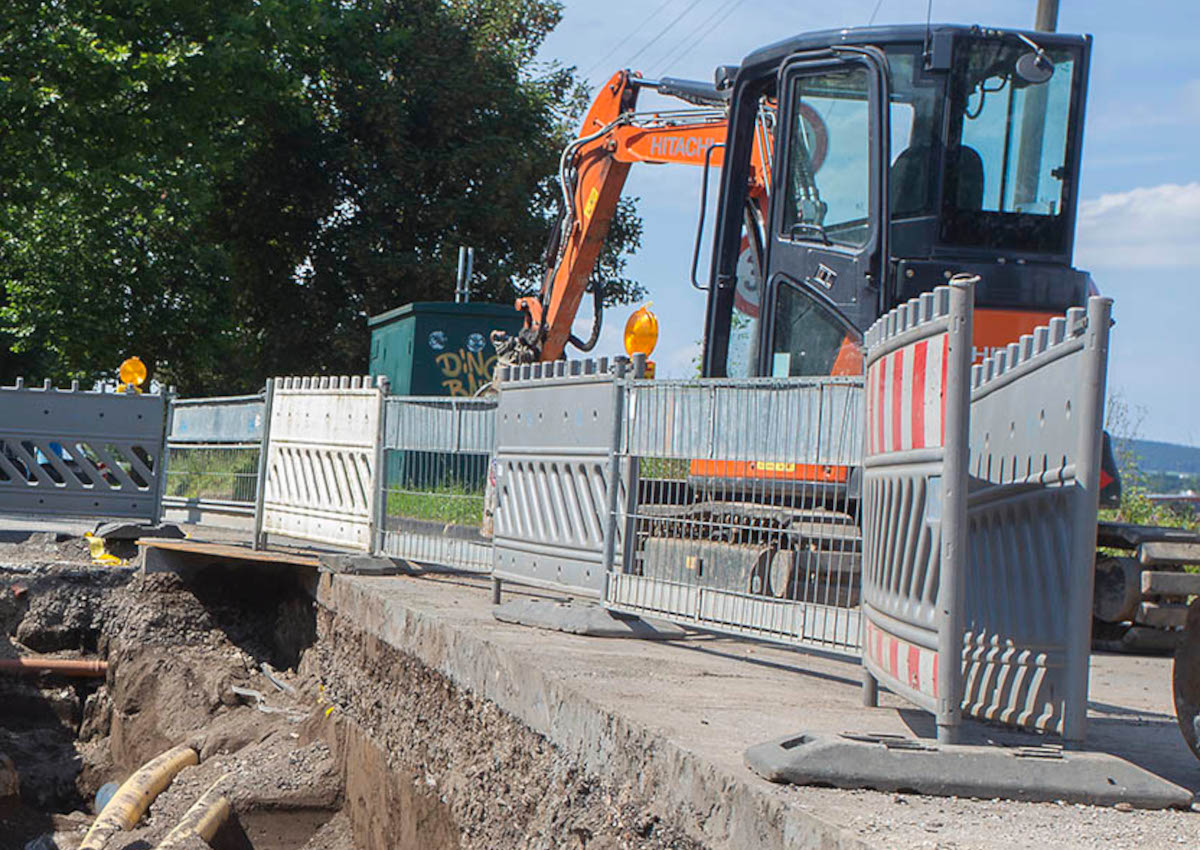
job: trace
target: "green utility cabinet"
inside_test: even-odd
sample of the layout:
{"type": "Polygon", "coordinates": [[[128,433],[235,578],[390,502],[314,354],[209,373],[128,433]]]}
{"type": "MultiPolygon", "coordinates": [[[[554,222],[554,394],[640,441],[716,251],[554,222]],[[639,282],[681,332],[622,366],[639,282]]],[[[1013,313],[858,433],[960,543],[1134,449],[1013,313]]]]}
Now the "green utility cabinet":
{"type": "Polygon", "coordinates": [[[497,354],[489,336],[494,329],[514,334],[523,326],[523,315],[511,306],[487,303],[413,302],[368,319],[371,336],[370,375],[387,375],[392,395],[426,395],[473,396],[478,389],[492,379],[497,354]]]}

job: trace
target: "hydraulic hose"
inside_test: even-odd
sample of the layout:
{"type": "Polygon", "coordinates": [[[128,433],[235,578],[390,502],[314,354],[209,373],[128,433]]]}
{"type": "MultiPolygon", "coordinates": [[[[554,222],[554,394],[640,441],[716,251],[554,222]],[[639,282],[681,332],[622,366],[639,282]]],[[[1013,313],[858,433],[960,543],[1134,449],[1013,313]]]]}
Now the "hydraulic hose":
{"type": "Polygon", "coordinates": [[[99,660],[46,658],[34,656],[26,657],[0,659],[0,673],[31,674],[46,672],[75,677],[105,677],[107,669],[107,662],[99,660]]]}
{"type": "Polygon", "coordinates": [[[581,340],[573,334],[569,335],[568,342],[582,352],[590,352],[598,342],[603,320],[603,284],[597,279],[593,279],[591,284],[593,293],[593,322],[590,337],[586,342],[581,340]]]}
{"type": "Polygon", "coordinates": [[[187,745],[180,745],[159,755],[142,766],[124,782],[98,815],[79,846],[79,850],[103,850],[111,836],[117,832],[132,829],[145,813],[151,803],[171,782],[176,775],[186,767],[197,764],[199,760],[196,750],[187,745]]]}
{"type": "Polygon", "coordinates": [[[232,812],[231,806],[223,791],[223,787],[231,774],[224,774],[215,781],[187,811],[178,823],[158,846],[158,850],[177,850],[186,846],[188,838],[197,837],[207,843],[211,842],[219,828],[229,817],[232,812]]]}

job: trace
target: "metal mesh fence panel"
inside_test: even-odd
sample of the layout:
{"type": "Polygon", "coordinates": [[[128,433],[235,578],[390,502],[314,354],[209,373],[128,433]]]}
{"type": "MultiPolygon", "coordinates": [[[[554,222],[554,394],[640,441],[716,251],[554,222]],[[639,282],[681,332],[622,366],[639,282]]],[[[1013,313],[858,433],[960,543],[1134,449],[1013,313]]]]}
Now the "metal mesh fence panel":
{"type": "Polygon", "coordinates": [[[626,483],[620,521],[626,529],[624,558],[609,574],[605,604],[617,610],[659,616],[697,626],[802,645],[850,651],[860,647],[859,595],[860,545],[855,491],[862,438],[862,382],[857,378],[702,380],[633,380],[626,383],[620,451],[626,483]]]}
{"type": "Polygon", "coordinates": [[[253,510],[257,486],[257,472],[260,449],[260,444],[201,445],[171,444],[170,449],[170,461],[167,471],[167,483],[164,501],[169,506],[181,505],[189,502],[231,507],[244,507],[248,512],[253,510]]]}
{"type": "Polygon", "coordinates": [[[489,572],[492,564],[491,519],[486,503],[494,451],[496,399],[391,396],[385,401],[384,474],[380,545],[382,554],[421,563],[477,572],[489,572]]]}
{"type": "Polygon", "coordinates": [[[164,507],[178,509],[194,509],[207,512],[246,515],[253,513],[257,495],[258,472],[264,428],[264,397],[257,395],[195,399],[177,399],[171,404],[164,507]]]}

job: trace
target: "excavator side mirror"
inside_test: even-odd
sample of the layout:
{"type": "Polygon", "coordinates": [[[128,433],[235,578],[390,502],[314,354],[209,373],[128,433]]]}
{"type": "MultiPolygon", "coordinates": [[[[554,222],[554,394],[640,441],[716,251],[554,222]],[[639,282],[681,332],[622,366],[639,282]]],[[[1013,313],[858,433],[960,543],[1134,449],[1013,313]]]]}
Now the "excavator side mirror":
{"type": "Polygon", "coordinates": [[[719,91],[726,91],[731,90],[739,67],[735,65],[721,65],[716,67],[714,74],[714,86],[719,91]]]}
{"type": "Polygon", "coordinates": [[[1021,55],[1015,63],[1014,70],[1017,77],[1027,84],[1043,84],[1052,77],[1055,67],[1053,63],[1045,53],[1040,51],[1030,51],[1021,55]]]}

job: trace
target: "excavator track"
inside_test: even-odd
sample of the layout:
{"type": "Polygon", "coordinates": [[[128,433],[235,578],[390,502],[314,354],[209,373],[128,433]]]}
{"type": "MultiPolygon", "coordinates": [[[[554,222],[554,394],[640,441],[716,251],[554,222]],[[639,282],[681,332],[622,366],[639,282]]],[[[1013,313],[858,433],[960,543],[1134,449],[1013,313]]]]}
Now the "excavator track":
{"type": "Polygon", "coordinates": [[[1096,574],[1094,601],[1094,648],[1105,651],[1148,652],[1171,652],[1184,642],[1189,615],[1189,601],[1200,594],[1200,534],[1183,529],[1104,522],[1098,524],[1096,574]]]}

